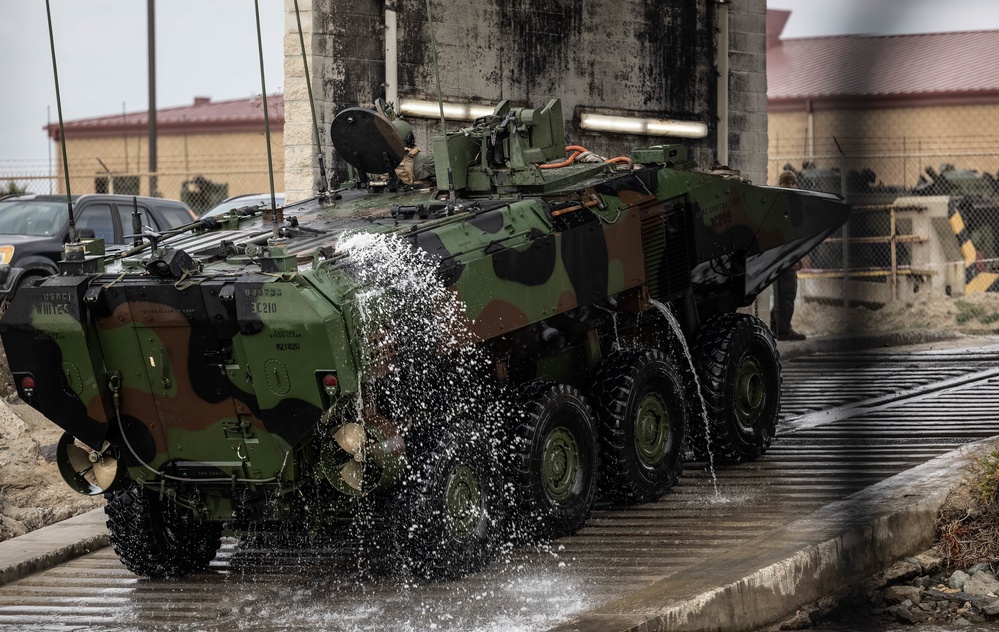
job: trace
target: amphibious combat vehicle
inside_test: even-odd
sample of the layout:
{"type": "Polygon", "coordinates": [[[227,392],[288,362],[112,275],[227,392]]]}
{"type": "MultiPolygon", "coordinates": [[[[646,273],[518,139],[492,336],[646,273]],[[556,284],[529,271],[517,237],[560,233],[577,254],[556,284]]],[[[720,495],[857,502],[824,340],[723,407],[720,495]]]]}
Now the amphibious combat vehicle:
{"type": "Polygon", "coordinates": [[[681,145],[652,146],[611,161],[567,161],[561,104],[555,99],[540,109],[514,109],[505,103],[467,129],[434,139],[436,182],[404,184],[394,172],[408,153],[391,120],[371,109],[345,109],[332,124],[333,143],[356,176],[334,192],[271,212],[239,211],[193,223],[186,232],[154,234],[113,262],[72,247],[59,275],[19,291],[0,322],[0,330],[19,395],[64,429],[57,462],[69,485],[83,494],[106,494],[111,542],[127,567],[139,575],[170,578],[208,567],[224,533],[240,537],[291,529],[337,540],[362,513],[386,532],[413,574],[436,579],[480,568],[513,533],[553,538],[579,529],[596,499],[642,503],[660,497],[676,480],[689,446],[697,457],[731,464],[757,458],[772,441],[779,408],[780,365],[774,339],[759,318],[736,312],[846,220],[849,208],[835,195],[752,185],[731,172],[699,171],[681,145]],[[395,259],[366,256],[365,240],[394,245],[395,259]],[[422,322],[408,311],[430,295],[422,322]],[[426,284],[407,295],[413,275],[426,284]]]}

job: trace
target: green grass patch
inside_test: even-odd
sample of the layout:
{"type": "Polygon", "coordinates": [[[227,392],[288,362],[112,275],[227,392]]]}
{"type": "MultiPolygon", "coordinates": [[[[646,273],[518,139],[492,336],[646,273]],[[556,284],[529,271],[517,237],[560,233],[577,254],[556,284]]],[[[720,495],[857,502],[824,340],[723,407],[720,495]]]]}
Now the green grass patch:
{"type": "Polygon", "coordinates": [[[975,305],[963,300],[956,300],[955,304],[958,310],[956,317],[957,324],[965,324],[971,320],[975,319],[984,324],[990,324],[999,321],[999,313],[987,309],[979,305],[975,305]]]}

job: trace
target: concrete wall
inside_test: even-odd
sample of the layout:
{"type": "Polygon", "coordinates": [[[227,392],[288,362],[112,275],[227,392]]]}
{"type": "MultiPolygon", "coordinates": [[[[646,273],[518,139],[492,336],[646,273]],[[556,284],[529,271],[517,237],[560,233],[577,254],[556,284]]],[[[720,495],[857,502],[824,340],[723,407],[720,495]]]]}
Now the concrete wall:
{"type": "MultiPolygon", "coordinates": [[[[715,161],[717,119],[715,39],[717,4],[712,0],[487,0],[473,3],[433,0],[432,5],[444,101],[495,103],[506,98],[518,105],[541,106],[552,97],[562,98],[568,141],[606,155],[619,155],[636,146],[682,141],[704,167],[715,161]],[[696,141],[585,132],[577,126],[580,108],[595,112],[700,121],[709,125],[709,137],[696,141]]],[[[334,113],[344,108],[369,104],[384,94],[384,0],[298,0],[324,147],[329,157],[329,124],[334,113]]],[[[730,164],[758,183],[766,178],[765,0],[744,0],[731,4],[730,164]]],[[[285,77],[286,190],[292,200],[312,195],[316,175],[311,126],[293,0],[286,0],[285,77]]],[[[399,98],[437,99],[425,0],[398,0],[399,98]]],[[[438,122],[411,118],[419,145],[427,147],[432,136],[439,133],[438,122]]]]}
{"type": "Polygon", "coordinates": [[[730,166],[739,170],[754,183],[767,184],[767,159],[768,137],[766,60],[766,0],[738,0],[730,5],[729,65],[730,69],[729,92],[729,146],[730,166]]]}

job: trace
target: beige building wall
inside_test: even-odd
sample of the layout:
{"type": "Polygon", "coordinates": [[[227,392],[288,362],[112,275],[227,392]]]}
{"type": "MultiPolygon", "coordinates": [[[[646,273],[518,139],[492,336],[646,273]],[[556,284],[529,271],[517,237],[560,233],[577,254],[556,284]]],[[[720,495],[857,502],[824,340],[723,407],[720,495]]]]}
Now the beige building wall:
{"type": "MultiPolygon", "coordinates": [[[[230,196],[251,193],[264,193],[270,191],[265,135],[245,132],[177,135],[159,135],[157,150],[158,189],[163,198],[180,199],[183,182],[200,175],[218,184],[228,183],[230,196]]],[[[95,193],[95,178],[108,175],[100,161],[115,175],[140,175],[140,194],[149,195],[148,165],[149,161],[147,135],[134,135],[126,137],[69,138],[67,145],[72,194],[95,193]]],[[[276,192],[284,191],[284,161],[283,132],[272,132],[271,147],[276,192]]],[[[58,190],[64,192],[61,149],[56,142],[54,149],[59,177],[58,190]]]]}
{"type": "Polygon", "coordinates": [[[939,171],[941,164],[950,163],[956,167],[996,173],[999,169],[999,104],[864,109],[817,110],[812,115],[814,140],[809,144],[809,116],[805,111],[769,113],[769,154],[768,182],[773,184],[786,162],[800,169],[804,160],[811,159],[820,167],[835,167],[845,163],[848,169],[871,168],[883,184],[913,186],[927,166],[939,171]]]}

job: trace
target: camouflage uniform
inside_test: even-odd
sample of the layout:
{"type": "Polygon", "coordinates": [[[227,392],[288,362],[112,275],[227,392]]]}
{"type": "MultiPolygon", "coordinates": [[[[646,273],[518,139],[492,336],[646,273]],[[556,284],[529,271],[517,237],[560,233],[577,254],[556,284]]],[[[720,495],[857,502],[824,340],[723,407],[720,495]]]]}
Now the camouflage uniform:
{"type": "Polygon", "coordinates": [[[405,155],[402,161],[395,169],[396,174],[400,181],[407,185],[420,184],[425,184],[435,179],[435,165],[433,156],[422,152],[418,147],[411,147],[407,146],[405,155]]]}
{"type": "MultiPolygon", "coordinates": [[[[794,312],[797,289],[797,270],[801,267],[799,263],[780,274],[774,283],[774,305],[771,311],[771,327],[779,340],[804,340],[806,336],[793,330],[791,323],[794,312]]],[[[797,175],[791,171],[784,171],[779,175],[778,186],[797,189],[797,175]]]]}
{"type": "Polygon", "coordinates": [[[403,141],[406,153],[401,162],[395,169],[396,175],[402,183],[409,185],[420,184],[427,184],[436,179],[435,164],[433,156],[422,152],[415,144],[415,136],[410,125],[402,119],[396,119],[392,122],[403,141]]]}

